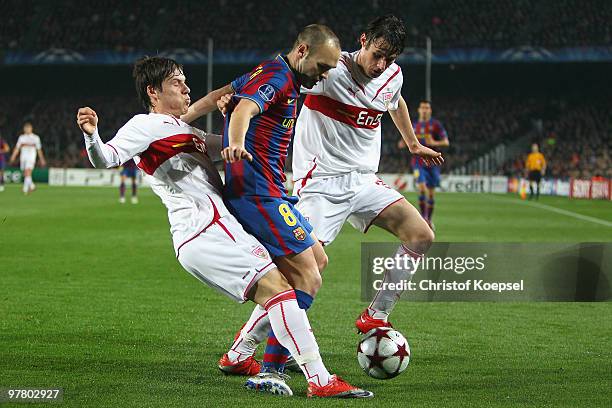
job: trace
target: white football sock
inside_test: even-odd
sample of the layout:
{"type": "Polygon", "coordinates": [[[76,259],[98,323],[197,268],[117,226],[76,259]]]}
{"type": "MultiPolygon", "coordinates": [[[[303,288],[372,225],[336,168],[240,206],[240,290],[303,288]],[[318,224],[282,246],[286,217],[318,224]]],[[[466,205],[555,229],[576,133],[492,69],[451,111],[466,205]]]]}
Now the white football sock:
{"type": "Polygon", "coordinates": [[[23,191],[24,192],[28,192],[31,186],[32,182],[32,178],[29,176],[24,178],[23,191]]]}
{"type": "Polygon", "coordinates": [[[270,328],[269,318],[265,309],[261,305],[256,305],[249,319],[240,331],[239,337],[235,340],[227,354],[231,362],[240,362],[251,356],[255,353],[257,346],[266,338],[270,328]]]}
{"type": "MultiPolygon", "coordinates": [[[[404,280],[409,282],[418,266],[419,259],[422,259],[423,255],[414,251],[402,244],[396,251],[396,256],[404,257],[405,256],[409,257],[406,263],[407,268],[394,268],[385,270],[383,281],[383,285],[386,283],[397,283],[404,280]]],[[[380,319],[387,321],[389,315],[395,306],[404,290],[390,290],[381,288],[376,294],[373,300],[368,308],[368,312],[370,316],[376,319],[380,319]]],[[[401,266],[404,266],[403,261],[401,266]]]]}
{"type": "Polygon", "coordinates": [[[274,334],[281,345],[288,349],[302,370],[307,380],[319,386],[324,386],[328,384],[331,376],[322,361],[317,343],[310,326],[305,310],[300,309],[293,290],[289,290],[280,293],[271,298],[265,305],[274,334]]]}

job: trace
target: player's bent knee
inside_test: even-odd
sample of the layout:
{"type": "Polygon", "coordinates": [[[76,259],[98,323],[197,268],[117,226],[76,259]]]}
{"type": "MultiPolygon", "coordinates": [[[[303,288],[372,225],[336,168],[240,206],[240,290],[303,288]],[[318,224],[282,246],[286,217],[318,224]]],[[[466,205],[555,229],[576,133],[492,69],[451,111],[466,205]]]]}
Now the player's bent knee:
{"type": "Polygon", "coordinates": [[[308,293],[313,297],[320,288],[322,284],[322,280],[317,257],[313,256],[312,250],[310,248],[306,251],[289,257],[279,257],[275,258],[276,264],[288,281],[290,285],[297,289],[308,293]]]}
{"type": "Polygon", "coordinates": [[[295,285],[296,289],[304,290],[314,297],[322,285],[322,280],[321,275],[318,268],[308,268],[303,270],[303,272],[300,277],[300,281],[298,284],[297,279],[295,285]]]}
{"type": "Polygon", "coordinates": [[[290,281],[296,289],[299,289],[308,293],[314,297],[322,285],[322,279],[318,268],[311,267],[313,268],[306,268],[302,269],[300,274],[297,276],[294,275],[290,281]]]}
{"type": "Polygon", "coordinates": [[[329,262],[329,260],[328,256],[324,253],[323,254],[318,256],[317,259],[317,264],[320,274],[326,268],[329,262]]]}
{"type": "Polygon", "coordinates": [[[402,228],[398,237],[404,243],[415,250],[422,252],[427,251],[432,244],[435,238],[435,235],[432,229],[428,226],[426,222],[421,220],[416,226],[413,225],[402,228]]]}
{"type": "Polygon", "coordinates": [[[435,234],[431,228],[424,222],[419,228],[417,228],[414,234],[413,240],[418,243],[422,247],[428,249],[432,244],[435,238],[435,234]]]}
{"type": "Polygon", "coordinates": [[[426,242],[430,245],[433,244],[433,243],[435,239],[435,235],[434,231],[430,228],[429,229],[427,232],[426,242]]]}

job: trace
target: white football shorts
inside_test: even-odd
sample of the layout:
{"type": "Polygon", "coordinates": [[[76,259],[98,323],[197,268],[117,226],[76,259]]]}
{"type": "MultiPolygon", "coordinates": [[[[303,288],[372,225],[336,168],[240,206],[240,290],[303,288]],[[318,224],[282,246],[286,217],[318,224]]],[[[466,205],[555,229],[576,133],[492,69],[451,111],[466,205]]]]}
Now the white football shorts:
{"type": "MultiPolygon", "coordinates": [[[[181,244],[177,250],[177,258],[181,265],[191,274],[203,283],[241,303],[246,301],[248,293],[255,283],[276,266],[273,262],[270,255],[263,245],[252,236],[246,232],[236,218],[230,214],[220,216],[216,208],[212,222],[203,230],[195,233],[192,237],[181,244]]],[[[221,201],[216,205],[223,205],[221,201]]]]}
{"type": "Polygon", "coordinates": [[[296,207],[307,219],[313,227],[318,240],[324,245],[330,244],[339,233],[346,220],[355,228],[365,233],[378,215],[385,209],[394,203],[405,198],[399,192],[383,183],[374,173],[367,173],[351,172],[339,176],[298,180],[295,184],[293,194],[300,197],[296,207]]]}
{"type": "Polygon", "coordinates": [[[30,157],[26,157],[28,158],[21,158],[20,161],[20,168],[22,171],[28,169],[34,169],[36,161],[36,157],[32,158],[30,157]]]}

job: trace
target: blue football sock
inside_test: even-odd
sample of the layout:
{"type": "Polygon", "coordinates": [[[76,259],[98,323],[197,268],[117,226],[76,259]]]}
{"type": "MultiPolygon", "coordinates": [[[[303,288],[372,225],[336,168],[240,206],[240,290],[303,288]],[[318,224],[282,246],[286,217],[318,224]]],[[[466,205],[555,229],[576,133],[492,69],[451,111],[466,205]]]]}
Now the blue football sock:
{"type": "Polygon", "coordinates": [[[294,291],[296,295],[296,299],[300,308],[305,310],[309,309],[313,302],[313,297],[309,294],[305,292],[298,289],[295,289],[294,291]]]}

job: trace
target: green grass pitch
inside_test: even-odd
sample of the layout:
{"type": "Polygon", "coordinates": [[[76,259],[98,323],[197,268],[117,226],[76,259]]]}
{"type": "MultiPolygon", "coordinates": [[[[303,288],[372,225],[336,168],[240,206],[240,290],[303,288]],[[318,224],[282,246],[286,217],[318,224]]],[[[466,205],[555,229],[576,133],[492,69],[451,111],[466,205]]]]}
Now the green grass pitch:
{"type": "MultiPolygon", "coordinates": [[[[31,196],[23,197],[18,186],[10,186],[0,196],[0,387],[64,387],[64,407],[112,407],[315,406],[508,407],[521,406],[612,407],[612,307],[610,303],[399,303],[391,320],[408,337],[412,351],[412,363],[406,372],[391,381],[373,380],[361,372],[356,360],[357,337],[352,323],[366,304],[360,301],[359,246],[361,241],[393,241],[393,237],[375,227],[365,236],[347,226],[329,250],[330,264],[324,275],[324,284],[309,315],[328,368],[354,383],[374,391],[377,396],[371,401],[313,400],[305,399],[306,382],[295,373],[290,383],[296,395],[291,399],[253,394],[242,388],[243,378],[225,377],[216,369],[216,362],[252,309],[252,304],[239,305],[210,290],[183,271],[174,257],[165,210],[150,190],[142,188],[139,205],[119,205],[114,188],[65,188],[42,186],[31,196]]],[[[612,241],[611,227],[524,204],[513,195],[439,194],[435,212],[438,241],[612,241]]],[[[612,223],[612,203],[543,197],[539,202],[612,223]]]]}

